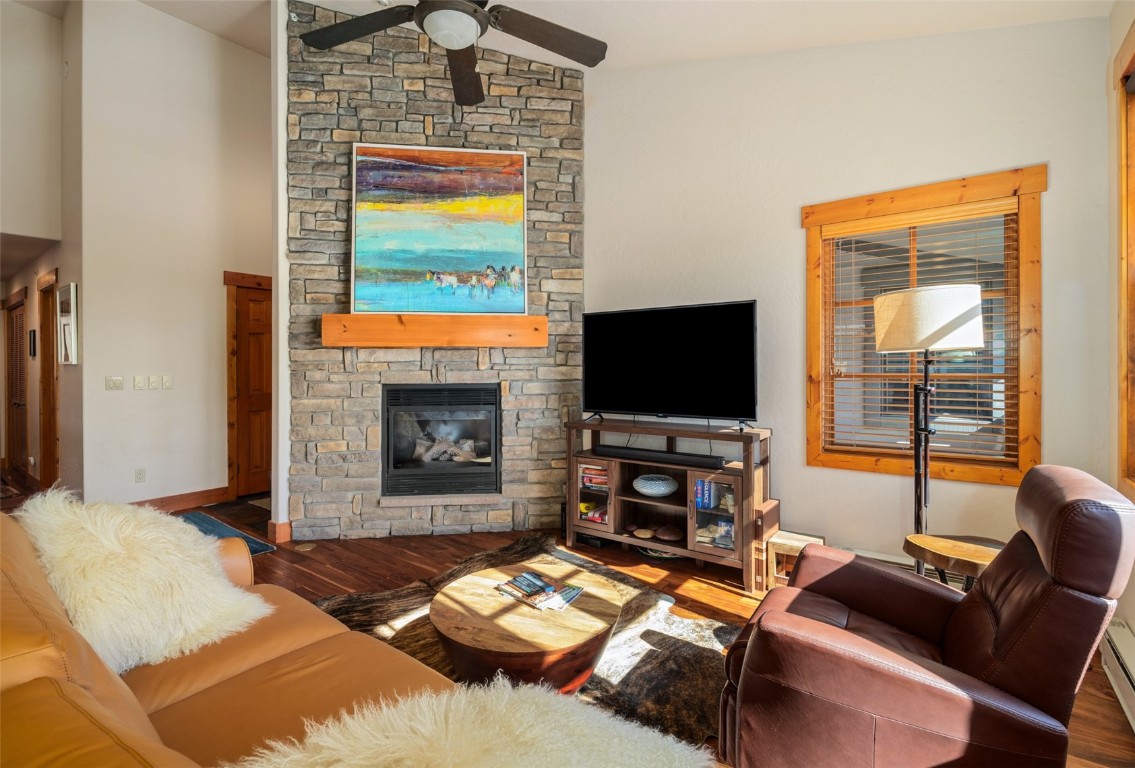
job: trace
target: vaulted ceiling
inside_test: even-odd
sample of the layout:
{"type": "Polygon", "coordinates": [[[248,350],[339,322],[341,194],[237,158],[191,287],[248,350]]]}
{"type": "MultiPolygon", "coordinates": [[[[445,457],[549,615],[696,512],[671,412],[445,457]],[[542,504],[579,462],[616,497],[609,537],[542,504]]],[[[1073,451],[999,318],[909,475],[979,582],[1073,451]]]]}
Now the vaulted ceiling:
{"type": "MultiPolygon", "coordinates": [[[[503,0],[506,4],[608,42],[608,58],[600,65],[606,69],[652,66],[666,63],[747,56],[792,49],[834,46],[861,42],[1109,15],[1113,0],[791,0],[503,0]]],[[[150,6],[267,56],[270,50],[269,0],[140,0],[150,6]]],[[[483,46],[555,64],[579,66],[490,28],[481,41],[483,46]]],[[[315,4],[353,15],[363,15],[406,0],[325,0],[315,4]]],[[[20,0],[27,5],[61,16],[66,0],[20,0]]]]}

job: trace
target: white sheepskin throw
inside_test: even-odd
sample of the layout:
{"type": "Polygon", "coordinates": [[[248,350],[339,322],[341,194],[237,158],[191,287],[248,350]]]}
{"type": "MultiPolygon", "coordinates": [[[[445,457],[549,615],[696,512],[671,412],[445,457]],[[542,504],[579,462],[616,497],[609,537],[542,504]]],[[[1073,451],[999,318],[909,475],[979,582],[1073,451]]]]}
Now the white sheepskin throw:
{"type": "Polygon", "coordinates": [[[156,663],[180,656],[242,630],[273,610],[260,596],[235,587],[225,576],[216,540],[174,517],[151,508],[120,504],[79,502],[68,491],[53,489],[31,497],[14,515],[29,535],[50,582],[77,630],[84,636],[107,665],[120,674],[138,665],[156,663]]]}
{"type": "Polygon", "coordinates": [[[666,735],[616,717],[599,708],[541,686],[520,685],[515,688],[500,675],[490,685],[461,687],[442,693],[422,693],[384,706],[371,704],[322,724],[308,723],[305,742],[273,743],[229,768],[506,768],[704,768],[716,764],[710,753],[666,735]]]}

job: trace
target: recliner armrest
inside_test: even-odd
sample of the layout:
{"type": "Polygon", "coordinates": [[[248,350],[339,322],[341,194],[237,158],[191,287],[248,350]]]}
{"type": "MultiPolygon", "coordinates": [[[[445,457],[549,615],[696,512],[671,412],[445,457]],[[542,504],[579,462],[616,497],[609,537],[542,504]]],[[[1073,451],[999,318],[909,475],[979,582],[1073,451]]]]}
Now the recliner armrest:
{"type": "Polygon", "coordinates": [[[248,587],[253,585],[254,578],[251,554],[247,544],[244,540],[238,537],[226,537],[218,540],[218,547],[226,577],[235,585],[241,587],[248,587]]]}
{"type": "Polygon", "coordinates": [[[962,592],[920,576],[843,550],[814,543],[804,547],[792,573],[789,585],[825,596],[841,603],[851,609],[899,628],[935,644],[941,643],[945,627],[955,608],[964,596],[962,592]]]}

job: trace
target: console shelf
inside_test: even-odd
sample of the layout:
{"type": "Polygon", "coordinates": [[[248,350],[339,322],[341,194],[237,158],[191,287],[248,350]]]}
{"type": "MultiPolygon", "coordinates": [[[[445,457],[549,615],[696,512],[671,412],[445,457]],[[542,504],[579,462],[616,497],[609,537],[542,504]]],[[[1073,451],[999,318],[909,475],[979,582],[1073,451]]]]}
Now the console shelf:
{"type": "Polygon", "coordinates": [[[601,421],[569,421],[566,426],[569,463],[567,545],[573,547],[578,533],[618,542],[625,547],[636,546],[740,569],[746,592],[765,591],[767,542],[779,529],[779,501],[770,498],[768,474],[770,430],[753,428],[744,429],[607,418],[601,421]],[[739,445],[742,459],[727,462],[721,469],[689,465],[676,452],[677,440],[694,440],[739,445]],[[665,451],[649,458],[597,455],[591,448],[603,443],[603,435],[648,435],[665,438],[665,451]],[[666,475],[676,480],[678,489],[663,497],[642,495],[632,485],[635,478],[645,474],[666,475]],[[671,538],[637,537],[633,530],[643,528],[662,532],[671,538]]]}

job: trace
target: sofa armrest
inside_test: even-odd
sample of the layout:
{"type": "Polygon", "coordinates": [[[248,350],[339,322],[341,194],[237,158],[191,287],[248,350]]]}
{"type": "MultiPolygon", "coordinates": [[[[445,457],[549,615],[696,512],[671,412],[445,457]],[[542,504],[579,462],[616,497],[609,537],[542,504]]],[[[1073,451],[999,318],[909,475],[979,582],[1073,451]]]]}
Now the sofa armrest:
{"type": "Polygon", "coordinates": [[[253,585],[253,566],[250,551],[246,542],[238,537],[226,537],[218,540],[218,548],[226,576],[235,586],[248,587],[253,585]]]}
{"type": "MultiPolygon", "coordinates": [[[[1067,747],[1067,730],[1059,721],[1031,705],[999,689],[938,662],[894,650],[837,627],[805,617],[772,610],[762,615],[745,654],[737,695],[737,712],[759,711],[763,698],[767,698],[769,684],[826,705],[836,704],[901,726],[1020,755],[1031,755],[1039,762],[1062,759],[1067,747]]],[[[799,724],[808,721],[807,713],[798,712],[799,724]]],[[[822,718],[814,719],[817,729],[826,727],[822,718]]],[[[796,738],[807,739],[806,733],[798,733],[796,738]]],[[[738,726],[739,739],[745,729],[738,726]]]]}
{"type": "Polygon", "coordinates": [[[813,543],[804,547],[792,573],[789,585],[819,594],[841,603],[851,609],[899,628],[935,644],[940,644],[947,623],[964,594],[960,591],[910,572],[839,549],[813,543]]]}
{"type": "Polygon", "coordinates": [[[40,677],[5,690],[0,701],[0,764],[30,768],[139,768],[143,766],[160,766],[164,768],[199,768],[199,764],[164,745],[152,730],[148,733],[139,730],[110,704],[97,698],[86,688],[63,679],[40,677]]]}

